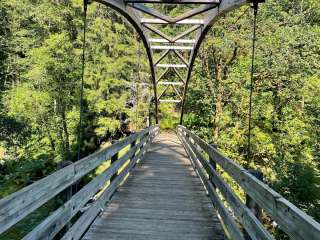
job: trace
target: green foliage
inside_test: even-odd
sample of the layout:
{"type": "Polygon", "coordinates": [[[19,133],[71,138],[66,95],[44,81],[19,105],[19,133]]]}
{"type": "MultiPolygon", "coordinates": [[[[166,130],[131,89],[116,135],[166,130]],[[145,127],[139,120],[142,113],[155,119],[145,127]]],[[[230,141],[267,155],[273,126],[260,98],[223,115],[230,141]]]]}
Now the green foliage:
{"type": "Polygon", "coordinates": [[[160,120],[160,128],[165,130],[168,129],[174,130],[177,126],[179,123],[180,117],[179,119],[179,114],[176,110],[174,105],[166,104],[160,104],[159,112],[161,113],[159,114],[160,120]]]}

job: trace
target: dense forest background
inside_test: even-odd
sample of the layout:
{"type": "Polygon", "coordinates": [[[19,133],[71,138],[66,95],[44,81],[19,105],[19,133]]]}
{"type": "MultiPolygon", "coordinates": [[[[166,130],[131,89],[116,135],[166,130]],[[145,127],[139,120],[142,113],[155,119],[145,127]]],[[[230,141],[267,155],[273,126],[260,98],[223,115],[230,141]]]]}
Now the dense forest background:
{"type": "MultiPolygon", "coordinates": [[[[260,170],[264,173],[269,184],[296,205],[320,222],[320,16],[320,2],[316,0],[268,1],[260,6],[258,21],[255,85],[253,99],[252,157],[249,162],[245,159],[247,145],[251,42],[252,38],[252,10],[247,5],[220,19],[206,37],[196,62],[187,97],[187,106],[184,124],[209,142],[213,143],[228,156],[243,165],[260,170]]],[[[83,29],[82,14],[82,0],[1,0],[0,8],[0,198],[9,194],[47,175],[56,169],[59,162],[66,160],[76,161],[77,137],[79,125],[79,105],[81,74],[81,61],[83,29]]],[[[134,29],[115,11],[93,2],[89,7],[85,77],[83,139],[81,155],[85,156],[110,143],[111,139],[118,139],[147,126],[149,113],[153,108],[149,103],[152,98],[150,73],[145,51],[134,29]]],[[[178,122],[179,106],[162,104],[160,118],[162,128],[175,128],[178,122]]],[[[2,239],[18,239],[29,227],[22,226],[20,230],[8,234],[2,239]]],[[[175,14],[184,10],[165,5],[161,10],[175,14]]],[[[284,238],[281,232],[275,229],[278,239],[284,238]]]]}

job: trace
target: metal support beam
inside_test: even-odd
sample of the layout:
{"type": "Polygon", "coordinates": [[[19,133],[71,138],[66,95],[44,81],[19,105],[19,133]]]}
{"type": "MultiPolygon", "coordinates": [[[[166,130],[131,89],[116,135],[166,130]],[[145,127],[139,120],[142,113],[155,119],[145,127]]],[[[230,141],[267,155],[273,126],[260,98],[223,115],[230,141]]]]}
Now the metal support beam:
{"type": "Polygon", "coordinates": [[[170,51],[170,49],[169,49],[165,51],[154,64],[156,65],[161,62],[161,60],[167,56],[170,51]]]}
{"type": "Polygon", "coordinates": [[[181,101],[181,100],[167,99],[163,99],[159,100],[159,102],[172,103],[180,103],[181,101]]]}
{"type": "Polygon", "coordinates": [[[188,66],[184,64],[157,64],[156,67],[159,68],[188,68],[188,66]]]}
{"type": "Polygon", "coordinates": [[[153,45],[152,47],[151,45],[151,49],[158,50],[193,50],[193,47],[191,46],[183,46],[167,45],[161,45],[163,46],[157,45],[158,46],[153,45]]]}
{"type": "Polygon", "coordinates": [[[169,70],[169,68],[166,68],[165,71],[163,71],[157,80],[157,83],[162,79],[169,70]]]}
{"type": "Polygon", "coordinates": [[[158,82],[158,85],[183,85],[183,83],[179,82],[158,82]]]}
{"type": "Polygon", "coordinates": [[[176,68],[173,68],[173,69],[175,73],[184,84],[186,83],[186,81],[181,75],[176,68]]]}
{"type": "Polygon", "coordinates": [[[185,65],[189,66],[189,62],[181,55],[179,51],[175,50],[173,50],[176,55],[177,57],[178,55],[178,57],[185,65]]]}
{"type": "MultiPolygon", "coordinates": [[[[181,39],[174,42],[177,43],[190,44],[194,44],[195,42],[195,40],[193,39],[181,39]]],[[[154,38],[150,38],[149,41],[149,42],[158,43],[169,43],[169,41],[165,39],[154,38]]]]}
{"type": "Polygon", "coordinates": [[[142,18],[141,21],[142,24],[183,24],[196,25],[200,25],[204,24],[204,21],[201,19],[186,19],[176,22],[177,23],[172,22],[168,22],[164,20],[160,19],[157,18],[153,19],[142,18]]]}
{"type": "MultiPolygon", "coordinates": [[[[186,95],[193,68],[194,62],[200,46],[206,34],[214,23],[223,15],[245,4],[261,2],[265,0],[173,0],[94,0],[98,2],[111,7],[119,12],[135,27],[141,38],[147,51],[153,84],[155,109],[156,115],[156,121],[158,124],[158,101],[165,102],[181,102],[180,100],[159,100],[163,93],[157,98],[157,83],[165,76],[169,69],[173,69],[181,81],[179,85],[184,84],[184,88],[182,97],[177,88],[173,90],[182,98],[180,124],[182,122],[185,109],[186,95]],[[181,15],[174,17],[168,16],[153,8],[147,3],[164,4],[198,4],[193,9],[181,15]],[[188,29],[174,37],[169,37],[151,24],[165,25],[182,24],[192,25],[188,29]],[[174,51],[182,64],[160,64],[161,61],[167,57],[170,51],[174,51]],[[153,50],[165,50],[158,60],[154,62],[153,55],[153,50]],[[166,68],[157,80],[156,78],[156,68],[166,68]],[[186,68],[187,72],[186,77],[182,77],[177,68],[186,68]],[[186,56],[180,53],[179,50],[188,51],[189,60],[185,59],[186,56]],[[169,43],[169,45],[151,46],[151,43],[169,43]],[[161,38],[150,38],[149,33],[157,34],[161,38]],[[195,32],[196,37],[191,39],[184,38],[195,32]],[[146,14],[155,18],[147,18],[142,14],[146,14]],[[183,45],[181,44],[192,44],[192,46],[183,45]],[[201,15],[201,18],[192,18],[201,15]]],[[[175,88],[179,84],[167,84],[167,87],[172,86],[175,88]]],[[[158,85],[166,85],[164,81],[158,85]]]]}

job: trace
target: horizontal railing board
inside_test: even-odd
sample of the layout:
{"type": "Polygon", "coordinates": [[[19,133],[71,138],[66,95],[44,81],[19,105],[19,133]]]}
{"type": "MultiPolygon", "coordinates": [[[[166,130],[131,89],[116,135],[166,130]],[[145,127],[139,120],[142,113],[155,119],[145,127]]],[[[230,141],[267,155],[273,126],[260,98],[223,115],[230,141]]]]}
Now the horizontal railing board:
{"type": "Polygon", "coordinates": [[[138,149],[138,148],[144,144],[148,136],[144,137],[142,142],[138,143],[135,147],[132,148],[102,173],[96,177],[90,182],[86,185],[78,192],[67,202],[53,213],[34,229],[26,236],[22,239],[27,240],[44,239],[42,238],[51,239],[72,219],[72,218],[76,213],[80,211],[83,206],[98,192],[100,188],[104,186],[107,181],[110,180],[111,176],[117,172],[123,165],[128,160],[129,160],[138,149]]]}
{"type": "Polygon", "coordinates": [[[44,204],[73,183],[74,173],[74,165],[70,165],[52,174],[47,177],[36,182],[24,188],[19,191],[8,196],[0,200],[0,233],[1,233],[8,229],[29,214],[44,204]]]}
{"type": "Polygon", "coordinates": [[[95,153],[52,174],[0,200],[0,233],[4,232],[29,214],[34,211],[69,186],[73,184],[85,175],[97,167],[103,162],[131,143],[136,139],[154,130],[154,126],[153,126],[138,133],[132,135],[121,141],[95,153]]]}
{"type": "Polygon", "coordinates": [[[274,239],[270,233],[266,230],[262,224],[250,210],[241,201],[233,192],[230,187],[226,184],[222,178],[211,165],[203,156],[190,141],[190,140],[186,138],[186,142],[187,142],[198,159],[206,171],[212,178],[214,185],[217,187],[234,211],[235,214],[238,218],[252,239],[261,240],[270,240],[274,239]]]}
{"type": "MultiPolygon", "coordinates": [[[[122,182],[123,178],[120,179],[118,175],[117,178],[111,183],[109,191],[105,191],[99,199],[87,210],[69,230],[63,237],[62,240],[75,240],[80,239],[83,234],[99,213],[104,206],[104,205],[109,199],[112,195],[118,186],[118,184],[122,182]]],[[[157,134],[157,132],[152,132],[150,137],[146,144],[133,159],[132,162],[136,163],[138,159],[142,157],[142,155],[146,150],[149,146],[153,138],[154,137],[152,136],[157,134]]],[[[126,176],[126,169],[119,174],[122,176],[126,176]]],[[[126,168],[130,168],[129,164],[126,168]]]]}
{"type": "Polygon", "coordinates": [[[75,174],[76,174],[75,178],[78,179],[82,177],[88,173],[89,172],[96,168],[104,161],[112,157],[113,156],[122,149],[130,144],[138,138],[148,133],[149,129],[147,128],[138,133],[132,135],[112,145],[106,149],[99,152],[95,154],[92,158],[89,156],[75,163],[75,174]]]}
{"type": "Polygon", "coordinates": [[[320,224],[311,217],[284,198],[280,194],[276,192],[267,185],[254,177],[246,170],[231,160],[224,156],[193,133],[182,126],[178,126],[188,133],[199,146],[237,182],[244,190],[260,207],[264,209],[273,220],[277,222],[281,229],[287,233],[292,239],[320,239],[320,224]]]}
{"type": "Polygon", "coordinates": [[[244,238],[238,226],[234,220],[230,215],[223,203],[218,196],[211,182],[209,182],[199,164],[196,160],[196,158],[189,145],[186,141],[184,137],[180,135],[180,138],[184,145],[186,150],[187,151],[193,166],[194,166],[198,173],[200,178],[205,186],[212,202],[217,209],[221,217],[225,227],[230,235],[231,239],[244,240],[244,238]]]}
{"type": "Polygon", "coordinates": [[[149,146],[152,140],[152,136],[150,136],[144,147],[140,150],[138,154],[134,157],[130,163],[115,179],[101,196],[99,199],[94,202],[91,206],[78,220],[69,230],[63,237],[62,240],[76,240],[80,239],[90,225],[99,213],[106,203],[110,198],[119,185],[124,179],[134,165],[137,161],[144,153],[149,146]]]}
{"type": "Polygon", "coordinates": [[[103,202],[108,200],[112,195],[116,189],[119,183],[123,180],[125,176],[125,172],[121,172],[111,183],[107,189],[103,192],[99,199],[96,200],[78,220],[71,228],[67,233],[62,239],[73,239],[71,240],[79,239],[101,210],[103,206],[103,202]]]}

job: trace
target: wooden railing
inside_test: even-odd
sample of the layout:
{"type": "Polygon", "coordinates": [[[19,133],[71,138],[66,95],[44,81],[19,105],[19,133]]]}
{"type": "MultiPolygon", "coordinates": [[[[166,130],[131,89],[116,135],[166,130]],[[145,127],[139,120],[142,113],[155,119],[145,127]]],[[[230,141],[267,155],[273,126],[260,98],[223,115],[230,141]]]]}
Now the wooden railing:
{"type": "Polygon", "coordinates": [[[70,239],[75,240],[80,238],[94,219],[99,213],[105,204],[135,165],[143,156],[153,139],[159,132],[159,126],[151,126],[118,142],[79,161],[71,164],[52,174],[0,200],[0,234],[8,229],[44,204],[55,197],[60,193],[73,185],[86,175],[90,174],[102,164],[111,158],[111,165],[73,195],[60,207],[53,212],[42,222],[23,238],[31,240],[40,239],[53,239],[65,226],[69,226],[65,234],[61,239],[70,239]],[[118,157],[119,150],[126,149],[130,144],[131,148],[122,156],[118,157]],[[79,212],[83,212],[81,216],[70,226],[70,222],[79,212]]]}
{"type": "Polygon", "coordinates": [[[188,154],[195,169],[202,180],[207,190],[211,200],[217,209],[222,220],[227,233],[231,239],[255,239],[259,240],[270,239],[274,239],[259,220],[259,211],[256,207],[252,212],[252,202],[261,208],[279,225],[282,230],[288,234],[291,239],[304,240],[320,240],[320,224],[301,210],[280,195],[263,182],[259,180],[249,172],[231,160],[224,156],[213,147],[205,142],[196,135],[182,126],[177,126],[177,133],[183,144],[188,154]],[[251,201],[250,205],[243,202],[232,190],[217,171],[217,164],[220,170],[225,172],[244,190],[247,195],[247,200],[251,201]],[[229,208],[232,209],[231,214],[229,208]],[[224,204],[227,203],[228,207],[224,204]]]}

